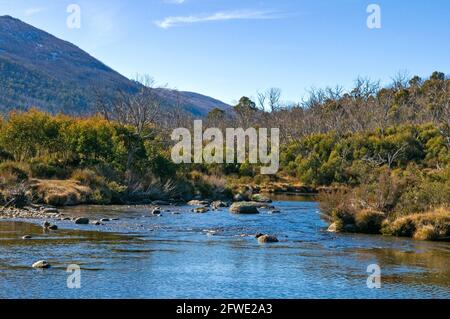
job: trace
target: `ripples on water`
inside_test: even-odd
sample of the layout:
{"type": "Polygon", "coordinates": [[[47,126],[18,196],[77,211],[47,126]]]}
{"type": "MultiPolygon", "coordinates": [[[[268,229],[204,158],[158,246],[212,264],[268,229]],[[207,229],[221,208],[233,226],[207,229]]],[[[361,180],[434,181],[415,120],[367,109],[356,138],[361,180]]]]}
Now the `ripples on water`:
{"type": "Polygon", "coordinates": [[[281,210],[281,214],[270,214],[263,209],[259,215],[232,215],[226,209],[204,214],[191,213],[189,207],[167,208],[171,212],[163,212],[162,217],[151,216],[149,207],[139,206],[76,207],[65,210],[66,214],[73,216],[88,216],[92,219],[120,217],[118,221],[106,222],[104,226],[79,226],[69,222],[56,222],[62,230],[46,233],[38,225],[21,222],[0,222],[0,297],[5,298],[448,298],[450,290],[450,243],[419,242],[407,239],[365,235],[326,233],[326,223],[320,218],[317,203],[308,199],[288,198],[280,198],[274,205],[281,210]],[[382,288],[373,290],[366,288],[368,264],[379,264],[382,270],[382,288]],[[68,289],[66,268],[70,264],[78,264],[82,268],[81,289],[68,289]],[[280,240],[278,244],[260,245],[253,235],[259,232],[276,235],[280,240]],[[30,268],[31,263],[44,258],[54,266],[50,269],[41,271],[30,268]],[[33,235],[33,240],[21,240],[22,235],[33,235]]]}

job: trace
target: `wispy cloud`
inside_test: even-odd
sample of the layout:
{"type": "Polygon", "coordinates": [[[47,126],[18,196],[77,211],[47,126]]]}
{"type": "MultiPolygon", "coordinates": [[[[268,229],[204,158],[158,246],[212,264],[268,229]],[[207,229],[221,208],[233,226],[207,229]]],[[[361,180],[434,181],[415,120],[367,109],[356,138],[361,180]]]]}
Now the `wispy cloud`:
{"type": "Polygon", "coordinates": [[[218,12],[208,15],[177,16],[171,17],[167,17],[163,20],[155,21],[155,24],[160,28],[166,29],[179,26],[196,23],[219,21],[242,20],[253,20],[270,19],[274,19],[281,18],[281,14],[271,11],[263,11],[241,10],[237,10],[233,11],[226,11],[218,12]]]}
{"type": "Polygon", "coordinates": [[[32,7],[34,8],[29,8],[25,10],[24,14],[26,15],[24,16],[31,16],[39,13],[44,11],[45,9],[46,8],[36,7],[32,7]]]}
{"type": "Polygon", "coordinates": [[[165,3],[174,4],[182,4],[186,1],[184,0],[164,0],[165,3]]]}

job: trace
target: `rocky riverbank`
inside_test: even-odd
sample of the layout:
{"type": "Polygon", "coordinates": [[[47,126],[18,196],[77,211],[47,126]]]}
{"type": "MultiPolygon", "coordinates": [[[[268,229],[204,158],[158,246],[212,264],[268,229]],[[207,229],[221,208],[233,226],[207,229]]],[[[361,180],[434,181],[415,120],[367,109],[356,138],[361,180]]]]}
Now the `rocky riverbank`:
{"type": "Polygon", "coordinates": [[[21,208],[9,207],[0,209],[0,219],[57,219],[62,218],[63,215],[55,208],[36,205],[32,205],[34,206],[29,206],[21,208]]]}

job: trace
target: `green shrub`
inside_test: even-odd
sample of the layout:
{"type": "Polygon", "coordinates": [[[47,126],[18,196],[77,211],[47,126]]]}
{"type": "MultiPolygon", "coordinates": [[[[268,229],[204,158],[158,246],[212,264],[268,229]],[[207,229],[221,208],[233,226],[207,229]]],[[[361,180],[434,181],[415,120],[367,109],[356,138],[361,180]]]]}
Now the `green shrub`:
{"type": "Polygon", "coordinates": [[[30,164],[30,168],[32,177],[42,179],[48,179],[55,178],[62,179],[67,178],[68,174],[67,170],[64,169],[54,165],[38,161],[32,161],[30,164]]]}
{"type": "Polygon", "coordinates": [[[93,187],[105,186],[106,182],[104,178],[100,176],[94,171],[90,169],[77,169],[72,173],[71,178],[74,180],[78,181],[83,185],[93,187]]]}

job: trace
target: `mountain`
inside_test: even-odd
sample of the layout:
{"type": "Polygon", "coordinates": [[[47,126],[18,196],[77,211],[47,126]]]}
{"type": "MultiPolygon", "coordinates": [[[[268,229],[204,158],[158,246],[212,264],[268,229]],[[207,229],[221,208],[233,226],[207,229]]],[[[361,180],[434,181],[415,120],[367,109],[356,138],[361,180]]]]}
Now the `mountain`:
{"type": "MultiPolygon", "coordinates": [[[[125,77],[91,56],[76,46],[10,16],[0,16],[0,112],[6,112],[12,109],[26,109],[33,106],[54,113],[62,112],[67,114],[82,115],[92,112],[97,94],[113,97],[118,90],[132,94],[139,89],[140,84],[125,77]]],[[[214,108],[227,109],[231,107],[218,100],[200,94],[189,92],[178,92],[167,89],[155,89],[166,107],[177,105],[195,115],[204,115],[214,108]]]]}

